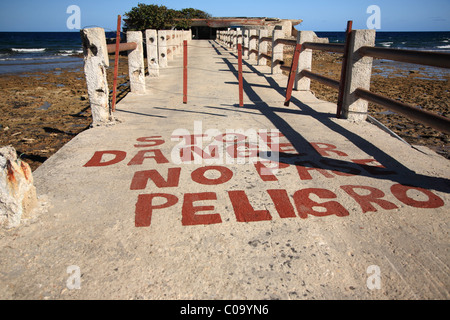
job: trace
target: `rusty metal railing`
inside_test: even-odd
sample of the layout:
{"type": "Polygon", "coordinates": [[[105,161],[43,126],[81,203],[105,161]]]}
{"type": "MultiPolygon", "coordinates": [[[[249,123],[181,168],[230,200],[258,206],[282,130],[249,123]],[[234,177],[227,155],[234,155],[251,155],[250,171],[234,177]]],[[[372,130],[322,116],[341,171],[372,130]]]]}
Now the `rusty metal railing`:
{"type": "MultiPolygon", "coordinates": [[[[347,22],[346,39],[344,44],[337,44],[310,42],[306,42],[302,43],[302,50],[308,49],[343,54],[343,60],[341,73],[339,81],[327,77],[307,70],[300,70],[300,75],[323,84],[339,91],[339,95],[337,105],[337,117],[341,117],[341,112],[343,105],[344,91],[349,84],[347,73],[350,71],[354,62],[347,58],[350,56],[350,40],[352,32],[352,21],[347,22]]],[[[384,108],[403,115],[413,120],[427,125],[445,133],[450,134],[450,119],[448,118],[399,101],[394,100],[369,91],[362,88],[357,88],[353,93],[356,97],[381,106],[384,108]]],[[[364,46],[358,49],[358,55],[376,58],[443,68],[450,68],[450,54],[446,53],[425,51],[407,50],[364,46]]],[[[274,41],[277,43],[292,46],[298,44],[295,40],[279,38],[274,40],[273,37],[259,37],[252,35],[248,38],[255,39],[259,39],[260,42],[269,41],[274,41]]],[[[273,60],[273,55],[267,54],[254,49],[243,48],[269,60],[273,60]]],[[[283,65],[281,60],[271,61],[279,66],[284,71],[288,71],[292,72],[292,66],[283,65]]]]}

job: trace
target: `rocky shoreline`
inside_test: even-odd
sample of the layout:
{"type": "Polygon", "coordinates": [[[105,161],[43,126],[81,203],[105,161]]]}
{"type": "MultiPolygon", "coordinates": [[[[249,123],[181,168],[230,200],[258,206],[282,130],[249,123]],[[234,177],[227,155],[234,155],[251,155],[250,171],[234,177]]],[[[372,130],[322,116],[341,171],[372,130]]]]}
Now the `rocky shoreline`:
{"type": "MultiPolygon", "coordinates": [[[[92,120],[83,67],[75,69],[61,69],[57,68],[46,72],[33,72],[16,75],[1,75],[0,80],[0,146],[11,145],[17,150],[18,156],[29,164],[33,171],[74,137],[90,127],[92,120]]],[[[119,64],[119,98],[124,96],[129,91],[128,78],[128,69],[126,57],[121,57],[119,64]]],[[[108,72],[108,84],[112,89],[114,60],[111,60],[108,72]]]]}
{"type": "MultiPolygon", "coordinates": [[[[75,136],[90,126],[91,116],[83,70],[79,69],[56,69],[46,72],[36,72],[17,75],[1,75],[0,80],[0,146],[11,145],[17,150],[19,157],[29,163],[33,171],[75,136]]],[[[372,80],[372,91],[415,105],[419,105],[428,110],[450,117],[449,103],[450,99],[449,73],[443,73],[438,81],[434,75],[428,74],[427,69],[404,69],[386,64],[378,63],[374,68],[372,80]]],[[[441,133],[376,106],[370,105],[370,114],[411,144],[427,146],[450,160],[450,143],[448,135],[441,133]]],[[[313,71],[334,79],[339,80],[341,64],[341,56],[327,53],[314,52],[313,71]]],[[[127,64],[126,57],[121,57],[119,65],[119,99],[129,92],[127,64]]],[[[318,98],[333,102],[337,102],[337,91],[312,81],[311,89],[318,98]]],[[[114,60],[111,60],[108,76],[108,84],[112,89],[114,60]]]]}
{"type": "MultiPolygon", "coordinates": [[[[371,83],[371,91],[424,109],[446,117],[450,117],[450,72],[446,70],[438,70],[421,66],[393,63],[377,60],[374,64],[371,83]]],[[[450,160],[450,136],[419,123],[410,120],[405,117],[371,103],[369,103],[369,114],[410,144],[426,146],[450,160]]],[[[328,53],[314,52],[312,71],[336,80],[340,79],[342,55],[328,53]]],[[[312,80],[311,87],[312,92],[320,99],[336,103],[338,98],[338,92],[312,80]]]]}

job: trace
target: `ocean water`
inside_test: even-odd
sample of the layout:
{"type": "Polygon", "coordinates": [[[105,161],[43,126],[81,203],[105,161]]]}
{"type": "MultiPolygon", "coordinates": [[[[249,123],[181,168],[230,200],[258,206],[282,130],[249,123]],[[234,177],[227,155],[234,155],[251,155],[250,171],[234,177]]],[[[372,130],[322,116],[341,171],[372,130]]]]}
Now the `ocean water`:
{"type": "MultiPolygon", "coordinates": [[[[25,72],[47,71],[56,68],[75,68],[83,66],[83,60],[80,56],[82,49],[81,37],[79,32],[0,32],[0,74],[15,74],[25,72]]],[[[108,32],[107,37],[115,37],[114,33],[110,34],[108,32]]]]}
{"type": "MultiPolygon", "coordinates": [[[[400,49],[433,51],[446,52],[450,52],[450,32],[376,32],[376,41],[375,46],[380,47],[400,49]]],[[[320,37],[325,37],[329,39],[330,43],[345,43],[345,32],[315,32],[320,37]]]]}
{"type": "MultiPolygon", "coordinates": [[[[400,49],[411,50],[428,51],[450,53],[450,32],[377,32],[375,45],[376,47],[400,49]]],[[[424,75],[424,79],[445,80],[450,74],[450,70],[448,69],[420,65],[408,63],[399,62],[388,60],[375,59],[373,65],[379,70],[373,73],[388,77],[394,76],[388,71],[383,71],[394,67],[403,71],[406,73],[411,72],[417,72],[424,75]]],[[[345,32],[315,32],[319,37],[328,38],[330,43],[345,43],[345,32]]],[[[395,74],[395,77],[400,76],[395,74]]]]}
{"type": "MultiPolygon", "coordinates": [[[[73,68],[82,67],[83,60],[79,55],[82,51],[82,46],[79,32],[0,32],[0,74],[42,71],[51,70],[55,68],[73,68]]],[[[377,32],[376,42],[376,46],[381,47],[392,48],[446,52],[450,52],[450,32],[377,32]]],[[[317,32],[318,37],[327,37],[331,43],[343,43],[345,40],[345,32],[317,32]]],[[[115,32],[107,32],[106,38],[115,38],[115,32]]]]}

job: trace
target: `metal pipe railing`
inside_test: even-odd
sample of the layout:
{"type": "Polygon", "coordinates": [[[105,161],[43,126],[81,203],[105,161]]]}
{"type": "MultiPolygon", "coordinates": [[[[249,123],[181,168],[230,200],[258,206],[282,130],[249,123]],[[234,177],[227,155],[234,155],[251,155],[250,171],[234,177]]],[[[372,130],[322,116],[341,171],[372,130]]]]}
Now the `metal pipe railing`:
{"type": "Polygon", "coordinates": [[[450,54],[448,53],[412,50],[396,49],[387,48],[371,47],[366,47],[359,48],[360,54],[371,57],[375,58],[384,59],[417,64],[437,67],[446,68],[450,68],[450,54]]]}
{"type": "Polygon", "coordinates": [[[260,37],[262,38],[257,38],[260,39],[262,41],[272,41],[272,37],[260,37]]]}
{"type": "MultiPolygon", "coordinates": [[[[119,46],[119,52],[125,51],[134,50],[137,48],[137,43],[133,42],[129,43],[120,43],[119,46]]],[[[107,49],[108,53],[115,53],[116,51],[116,44],[109,44],[108,46],[107,44],[107,49]]]]}
{"type": "MultiPolygon", "coordinates": [[[[410,119],[429,126],[440,131],[450,134],[450,118],[445,117],[393,99],[374,93],[362,88],[359,88],[354,91],[356,97],[381,106],[387,109],[405,116],[410,119]]],[[[450,68],[450,54],[446,53],[423,51],[383,48],[364,46],[358,49],[358,55],[369,57],[430,66],[445,68],[450,68]]],[[[347,62],[345,58],[348,49],[350,36],[349,35],[352,30],[350,20],[347,29],[347,38],[345,44],[337,44],[306,42],[302,44],[304,49],[309,49],[344,54],[343,69],[341,73],[341,81],[335,80],[307,70],[301,70],[300,75],[316,81],[320,83],[338,90],[340,94],[338,104],[342,102],[343,89],[347,81],[344,71],[346,71],[347,65],[350,61],[347,62]]],[[[275,39],[276,43],[288,45],[296,45],[297,41],[288,39],[275,39]]],[[[276,60],[274,64],[281,64],[280,68],[285,71],[291,71],[292,66],[288,66],[282,65],[282,60],[276,60]]],[[[272,60],[272,56],[265,53],[261,53],[256,50],[249,50],[258,53],[260,58],[261,57],[272,60]]],[[[273,37],[261,37],[259,41],[272,41],[273,37]]]]}
{"type": "Polygon", "coordinates": [[[317,74],[310,71],[304,70],[302,70],[300,74],[308,78],[319,82],[330,87],[337,89],[339,89],[340,85],[340,82],[336,80],[317,74]]]}
{"type": "Polygon", "coordinates": [[[273,59],[272,58],[272,56],[265,53],[259,53],[259,57],[260,56],[269,60],[273,59]]]}
{"type": "Polygon", "coordinates": [[[302,44],[305,49],[310,49],[324,51],[339,53],[344,53],[344,49],[345,49],[343,44],[336,44],[322,43],[306,42],[302,44]]]}
{"type": "Polygon", "coordinates": [[[297,42],[296,40],[288,39],[277,39],[276,42],[282,44],[290,46],[296,46],[297,42]]]}
{"type": "Polygon", "coordinates": [[[450,134],[450,119],[419,108],[402,102],[391,99],[369,91],[364,89],[359,88],[355,90],[355,95],[358,97],[379,105],[389,110],[403,115],[411,119],[416,121],[427,125],[445,133],[450,134]]]}

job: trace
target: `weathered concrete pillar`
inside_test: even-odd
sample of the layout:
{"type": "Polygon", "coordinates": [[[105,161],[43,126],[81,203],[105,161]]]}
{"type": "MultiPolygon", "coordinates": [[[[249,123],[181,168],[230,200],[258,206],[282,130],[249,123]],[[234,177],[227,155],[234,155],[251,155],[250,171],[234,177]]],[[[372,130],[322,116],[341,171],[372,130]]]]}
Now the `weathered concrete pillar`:
{"type": "MultiPolygon", "coordinates": [[[[306,49],[302,47],[302,49],[299,56],[299,60],[297,70],[297,75],[294,84],[294,89],[302,91],[310,91],[310,84],[311,82],[309,78],[301,76],[301,71],[306,70],[311,72],[312,64],[312,49],[306,49]]],[[[312,31],[300,31],[297,35],[297,43],[302,44],[305,42],[313,42],[315,38],[315,33],[312,31]]]]}
{"type": "Polygon", "coordinates": [[[264,36],[265,37],[268,37],[269,33],[270,32],[266,29],[262,29],[260,30],[259,31],[259,48],[258,61],[258,65],[262,66],[266,66],[267,64],[267,58],[262,56],[261,53],[268,55],[268,41],[263,41],[264,36]]]}
{"type": "Polygon", "coordinates": [[[180,32],[181,31],[177,30],[175,32],[176,49],[175,51],[176,55],[180,54],[181,53],[182,45],[182,41],[181,37],[180,32]]]}
{"type": "Polygon", "coordinates": [[[174,32],[173,30],[174,50],[174,59],[175,57],[178,53],[179,46],[178,37],[178,32],[176,29],[174,32]]]}
{"type": "Polygon", "coordinates": [[[173,54],[174,56],[173,49],[173,41],[172,39],[173,31],[169,30],[167,30],[167,59],[170,60],[168,61],[173,60],[173,54]]]}
{"type": "Polygon", "coordinates": [[[167,31],[163,30],[159,30],[161,31],[158,31],[158,56],[159,66],[160,68],[164,68],[168,67],[167,48],[167,31]]]}
{"type": "Polygon", "coordinates": [[[230,46],[233,50],[234,48],[235,34],[235,30],[231,30],[230,33],[230,46]]]}
{"type": "Polygon", "coordinates": [[[365,121],[367,117],[368,105],[367,101],[356,97],[354,92],[358,88],[369,90],[371,79],[373,58],[363,56],[359,53],[359,49],[364,46],[375,46],[376,30],[353,30],[349,42],[349,50],[347,70],[347,81],[344,90],[342,113],[342,118],[354,121],[365,121]]]}
{"type": "Polygon", "coordinates": [[[232,30],[231,33],[231,48],[234,49],[236,48],[236,30],[232,30]]]}
{"type": "Polygon", "coordinates": [[[243,48],[244,46],[243,53],[243,57],[246,59],[250,58],[249,57],[249,29],[244,29],[243,32],[243,48]]]}
{"type": "Polygon", "coordinates": [[[242,29],[238,28],[236,31],[236,49],[237,49],[239,44],[243,45],[243,34],[242,29]]]}
{"type": "Polygon", "coordinates": [[[257,34],[257,30],[251,29],[249,32],[249,60],[251,60],[252,61],[257,59],[257,37],[256,39],[257,34]]]}
{"type": "Polygon", "coordinates": [[[173,36],[173,49],[174,55],[173,54],[174,59],[175,57],[178,53],[178,49],[179,45],[178,40],[178,34],[177,36],[178,31],[176,30],[174,30],[173,33],[172,38],[173,36]]]}
{"type": "Polygon", "coordinates": [[[0,226],[6,228],[11,228],[18,227],[23,218],[30,218],[34,209],[37,207],[37,201],[36,190],[33,184],[33,178],[31,169],[28,164],[18,159],[14,148],[9,146],[0,148],[0,226]]]}
{"type": "Polygon", "coordinates": [[[136,93],[145,93],[146,90],[145,85],[145,70],[144,61],[142,31],[127,31],[127,42],[133,42],[137,43],[137,48],[128,52],[128,60],[129,70],[130,86],[131,92],[136,93]]]}
{"type": "Polygon", "coordinates": [[[272,45],[272,60],[271,73],[274,74],[278,74],[282,73],[281,67],[284,57],[284,45],[276,41],[284,37],[284,33],[282,29],[280,28],[275,28],[273,32],[272,45]]]}
{"type": "Polygon", "coordinates": [[[147,55],[147,60],[149,76],[152,77],[158,77],[159,75],[159,71],[158,48],[158,35],[156,30],[146,30],[147,55]]]}
{"type": "Polygon", "coordinates": [[[105,33],[104,29],[100,28],[89,28],[80,31],[83,46],[84,60],[84,70],[89,98],[91,108],[91,112],[93,121],[93,125],[99,125],[111,123],[112,119],[112,115],[109,104],[109,92],[107,80],[107,74],[106,69],[109,65],[109,61],[105,33]]]}

